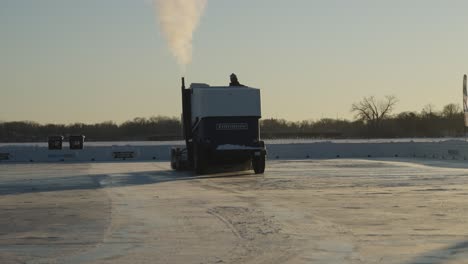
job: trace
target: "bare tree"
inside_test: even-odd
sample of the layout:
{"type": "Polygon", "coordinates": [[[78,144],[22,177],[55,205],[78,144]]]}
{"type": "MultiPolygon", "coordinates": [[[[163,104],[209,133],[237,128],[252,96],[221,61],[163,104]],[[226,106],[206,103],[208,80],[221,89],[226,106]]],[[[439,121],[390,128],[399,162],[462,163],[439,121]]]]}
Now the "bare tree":
{"type": "Polygon", "coordinates": [[[385,98],[381,100],[376,99],[373,95],[369,97],[365,97],[359,102],[352,104],[351,111],[355,113],[356,118],[365,122],[370,126],[374,126],[377,127],[381,121],[389,117],[398,101],[395,96],[385,96],[385,98]]]}
{"type": "Polygon", "coordinates": [[[448,104],[443,107],[442,114],[444,117],[451,118],[455,117],[456,115],[461,113],[462,111],[460,105],[452,103],[448,104]]]}
{"type": "Polygon", "coordinates": [[[434,105],[430,103],[428,104],[426,104],[421,111],[422,116],[425,117],[429,117],[434,115],[438,113],[437,112],[435,105],[434,105]]]}

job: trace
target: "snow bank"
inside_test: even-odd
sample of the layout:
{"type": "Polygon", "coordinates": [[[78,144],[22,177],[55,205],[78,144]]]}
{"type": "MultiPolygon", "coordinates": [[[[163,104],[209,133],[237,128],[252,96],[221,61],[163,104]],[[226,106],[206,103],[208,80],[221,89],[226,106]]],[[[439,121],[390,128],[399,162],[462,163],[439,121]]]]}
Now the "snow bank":
{"type": "MultiPolygon", "coordinates": [[[[379,158],[392,157],[413,157],[433,159],[443,159],[464,160],[468,159],[468,144],[462,140],[451,139],[446,141],[412,140],[401,141],[383,140],[365,141],[361,140],[325,141],[303,141],[265,142],[268,154],[268,159],[309,159],[350,158],[360,158],[375,157],[379,158]]],[[[169,160],[171,146],[182,146],[184,142],[176,142],[165,142],[149,143],[145,142],[123,143],[119,145],[112,145],[108,143],[85,143],[84,150],[69,150],[66,143],[63,150],[48,150],[46,144],[8,144],[0,145],[0,163],[33,162],[67,162],[114,161],[132,161],[169,160]]],[[[244,147],[233,145],[222,145],[219,149],[230,149],[244,147]]]]}

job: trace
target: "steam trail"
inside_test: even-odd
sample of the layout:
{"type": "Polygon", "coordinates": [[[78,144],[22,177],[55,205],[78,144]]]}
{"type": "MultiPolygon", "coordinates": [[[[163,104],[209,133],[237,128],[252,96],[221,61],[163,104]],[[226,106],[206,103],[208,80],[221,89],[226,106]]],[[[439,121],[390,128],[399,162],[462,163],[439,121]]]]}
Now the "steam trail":
{"type": "Polygon", "coordinates": [[[163,34],[167,41],[171,52],[176,58],[182,69],[192,61],[192,44],[193,34],[199,23],[200,18],[206,6],[207,0],[153,0],[158,16],[159,23],[163,34]]]}

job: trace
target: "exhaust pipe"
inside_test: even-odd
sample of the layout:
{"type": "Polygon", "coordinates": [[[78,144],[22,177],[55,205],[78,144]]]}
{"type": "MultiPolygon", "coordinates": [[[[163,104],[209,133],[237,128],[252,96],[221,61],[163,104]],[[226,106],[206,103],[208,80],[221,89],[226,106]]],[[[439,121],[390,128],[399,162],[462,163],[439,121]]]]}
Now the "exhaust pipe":
{"type": "Polygon", "coordinates": [[[183,89],[187,88],[185,86],[185,77],[183,77],[181,78],[182,84],[182,89],[183,89]]]}

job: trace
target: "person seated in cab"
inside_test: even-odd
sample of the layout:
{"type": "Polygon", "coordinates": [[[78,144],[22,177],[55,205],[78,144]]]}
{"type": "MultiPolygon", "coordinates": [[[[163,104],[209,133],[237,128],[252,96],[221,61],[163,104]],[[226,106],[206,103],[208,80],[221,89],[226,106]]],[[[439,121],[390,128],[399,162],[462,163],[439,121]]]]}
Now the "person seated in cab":
{"type": "Polygon", "coordinates": [[[230,82],[229,86],[236,87],[243,87],[246,86],[239,83],[241,82],[239,82],[237,77],[233,72],[230,76],[230,82]]]}

